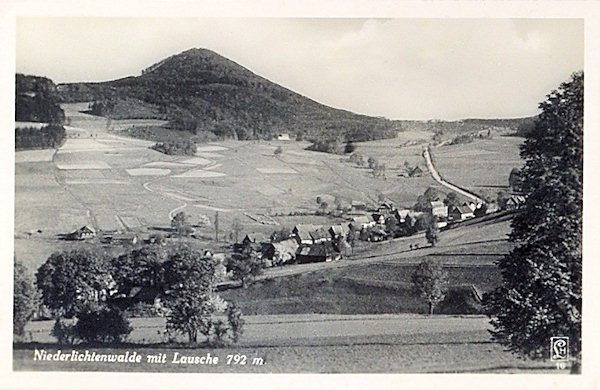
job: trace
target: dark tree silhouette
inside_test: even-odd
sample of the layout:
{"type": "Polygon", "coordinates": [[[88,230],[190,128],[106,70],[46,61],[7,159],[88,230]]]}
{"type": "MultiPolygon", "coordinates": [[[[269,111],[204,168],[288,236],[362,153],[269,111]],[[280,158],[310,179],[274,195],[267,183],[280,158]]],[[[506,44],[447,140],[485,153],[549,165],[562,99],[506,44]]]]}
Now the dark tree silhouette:
{"type": "Polygon", "coordinates": [[[554,336],[569,336],[570,355],[573,359],[572,371],[578,372],[581,355],[582,253],[583,117],[583,72],[574,74],[569,82],[564,83],[556,90],[550,93],[540,107],[542,111],[521,148],[521,155],[526,161],[522,174],[522,189],[526,199],[522,212],[514,217],[510,238],[518,245],[498,263],[503,275],[503,284],[486,298],[486,309],[493,325],[492,337],[517,354],[532,358],[548,358],[550,354],[550,338],[554,336]]]}

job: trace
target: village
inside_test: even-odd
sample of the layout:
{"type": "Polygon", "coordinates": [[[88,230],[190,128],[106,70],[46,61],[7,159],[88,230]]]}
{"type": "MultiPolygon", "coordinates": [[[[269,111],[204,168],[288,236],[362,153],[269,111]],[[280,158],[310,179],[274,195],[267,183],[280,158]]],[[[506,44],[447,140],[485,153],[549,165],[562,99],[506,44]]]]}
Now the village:
{"type": "MultiPolygon", "coordinates": [[[[234,254],[240,254],[259,259],[263,269],[291,264],[300,264],[337,261],[353,255],[356,243],[376,243],[414,235],[425,232],[430,245],[435,245],[438,231],[456,228],[464,222],[502,213],[511,213],[519,209],[526,200],[519,192],[520,179],[518,170],[514,169],[508,179],[512,194],[499,193],[498,198],[489,203],[468,201],[460,203],[452,191],[441,201],[441,194],[429,188],[412,208],[398,208],[390,201],[383,198],[378,206],[359,201],[335,201],[336,207],[327,213],[345,221],[326,225],[306,223],[277,229],[270,236],[257,232],[250,232],[240,236],[241,226],[229,235],[228,253],[210,253],[226,264],[226,258],[234,254]]],[[[197,229],[212,225],[209,217],[203,216],[197,224],[188,223],[186,214],[181,212],[173,216],[170,228],[152,227],[163,231],[148,233],[125,231],[97,231],[94,227],[86,225],[70,233],[59,235],[60,239],[71,241],[88,241],[97,240],[105,246],[120,247],[132,247],[144,244],[165,244],[169,239],[176,238],[200,239],[197,229]]],[[[405,175],[422,174],[420,167],[406,167],[405,175]]],[[[411,244],[405,249],[412,250],[420,249],[420,243],[411,244]]],[[[325,201],[317,197],[317,204],[325,206],[325,201]]],[[[321,208],[314,215],[326,215],[321,208]]]]}

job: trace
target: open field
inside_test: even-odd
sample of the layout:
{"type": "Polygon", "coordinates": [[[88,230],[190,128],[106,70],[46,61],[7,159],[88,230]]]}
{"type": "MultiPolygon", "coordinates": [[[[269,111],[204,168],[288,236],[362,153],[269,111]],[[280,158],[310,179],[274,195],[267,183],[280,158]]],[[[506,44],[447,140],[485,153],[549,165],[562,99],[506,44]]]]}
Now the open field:
{"type": "MultiPolygon", "coordinates": [[[[36,344],[17,346],[14,351],[13,365],[16,370],[53,370],[181,372],[349,372],[357,373],[365,372],[520,372],[531,370],[540,373],[557,373],[550,362],[521,361],[489,340],[487,318],[480,316],[427,316],[404,314],[400,315],[357,316],[306,315],[298,316],[248,316],[244,335],[238,346],[222,348],[181,348],[156,345],[131,345],[118,348],[76,347],[81,353],[87,349],[101,353],[115,353],[136,352],[143,355],[143,364],[47,362],[33,361],[33,346],[55,352],[56,346],[36,344]],[[221,360],[215,365],[172,364],[175,352],[182,356],[203,356],[209,353],[221,360]],[[248,356],[248,365],[226,365],[227,354],[238,353],[248,356]],[[167,364],[152,364],[147,362],[147,356],[159,352],[167,353],[167,364]],[[254,358],[263,358],[262,364],[251,364],[254,358]]],[[[164,326],[164,318],[134,320],[131,342],[158,343],[162,341],[160,334],[164,326]]],[[[45,335],[51,326],[51,322],[38,322],[28,326],[35,340],[42,343],[52,341],[45,335]]],[[[62,348],[63,352],[70,353],[70,348],[62,348]]]]}
{"type": "Polygon", "coordinates": [[[491,139],[476,139],[471,143],[456,145],[448,145],[431,149],[434,165],[443,178],[474,193],[495,199],[498,191],[508,190],[508,179],[510,172],[514,167],[519,168],[524,164],[519,155],[519,145],[523,143],[524,139],[519,137],[505,136],[497,136],[491,139]]]}
{"type": "MultiPolygon", "coordinates": [[[[374,177],[369,169],[357,167],[347,161],[347,157],[305,150],[307,142],[283,141],[227,141],[198,145],[198,157],[168,156],[150,149],[152,142],[116,136],[107,130],[113,126],[137,125],[136,120],[113,121],[79,112],[87,108],[87,104],[64,104],[64,108],[71,123],[68,142],[54,154],[41,151],[16,153],[16,204],[15,235],[20,241],[16,248],[16,256],[36,269],[57,245],[51,245],[56,234],[69,232],[85,224],[104,230],[125,229],[118,216],[126,216],[140,222],[134,230],[144,235],[147,226],[168,226],[172,210],[184,210],[193,224],[204,214],[213,219],[218,211],[222,238],[226,236],[233,220],[238,219],[242,226],[242,234],[256,232],[268,235],[276,228],[293,226],[298,223],[330,224],[343,221],[332,217],[308,216],[286,216],[297,211],[312,214],[317,210],[316,196],[376,203],[378,194],[382,193],[399,206],[410,206],[430,186],[446,191],[426,173],[422,177],[410,178],[399,177],[397,168],[403,166],[405,160],[425,168],[421,150],[432,135],[428,132],[414,131],[400,133],[397,139],[357,143],[357,151],[366,157],[374,156],[387,166],[386,177],[374,177]],[[263,224],[247,215],[272,216],[278,225],[263,224]],[[24,239],[25,233],[39,230],[43,231],[24,239]],[[283,151],[278,157],[272,152],[280,145],[283,151]]],[[[507,156],[511,162],[503,165],[508,169],[517,153],[515,138],[496,137],[490,140],[476,141],[471,144],[435,149],[433,153],[442,175],[459,182],[462,174],[455,178],[445,170],[451,157],[462,165],[455,167],[457,173],[473,169],[481,176],[484,172],[476,169],[470,157],[460,158],[461,150],[473,149],[473,154],[482,141],[490,151],[498,141],[500,150],[505,151],[513,145],[515,150],[510,153],[492,153],[497,160],[507,156]],[[436,156],[441,149],[456,153],[436,156]]],[[[201,228],[199,234],[205,238],[215,237],[211,228],[201,228]]],[[[406,250],[408,243],[396,244],[406,250]]],[[[412,237],[417,241],[424,242],[424,238],[412,237]]],[[[497,178],[505,174],[499,171],[497,178]]],[[[206,246],[214,244],[206,240],[206,246]]]]}

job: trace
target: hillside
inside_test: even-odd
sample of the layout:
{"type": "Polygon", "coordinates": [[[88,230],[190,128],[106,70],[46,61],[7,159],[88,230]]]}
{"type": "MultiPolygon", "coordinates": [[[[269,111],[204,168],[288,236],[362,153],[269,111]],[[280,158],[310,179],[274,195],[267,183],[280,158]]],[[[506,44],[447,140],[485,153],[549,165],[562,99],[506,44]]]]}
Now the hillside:
{"type": "Polygon", "coordinates": [[[192,49],[163,60],[142,71],[142,75],[98,83],[75,83],[58,85],[62,102],[93,102],[90,106],[90,113],[116,119],[135,119],[148,118],[169,120],[171,129],[188,131],[197,134],[207,132],[223,138],[246,139],[269,139],[280,133],[288,133],[294,136],[301,135],[306,139],[317,138],[335,139],[341,137],[355,141],[362,141],[394,137],[400,129],[400,122],[356,114],[322,105],[259,76],[236,63],[206,49],[192,49]]]}
{"type": "Polygon", "coordinates": [[[27,122],[62,123],[65,119],[65,115],[59,104],[59,99],[57,86],[49,79],[44,77],[31,76],[20,74],[16,74],[15,103],[15,121],[27,122]]]}

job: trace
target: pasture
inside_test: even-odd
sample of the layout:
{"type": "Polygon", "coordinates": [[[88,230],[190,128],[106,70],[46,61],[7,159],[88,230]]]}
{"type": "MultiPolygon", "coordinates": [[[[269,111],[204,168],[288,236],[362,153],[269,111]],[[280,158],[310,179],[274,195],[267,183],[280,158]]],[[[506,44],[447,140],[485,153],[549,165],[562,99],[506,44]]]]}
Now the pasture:
{"type": "MultiPolygon", "coordinates": [[[[164,155],[149,148],[154,142],[116,136],[113,128],[148,125],[150,120],[113,121],[79,112],[87,108],[87,104],[64,104],[64,109],[70,121],[69,139],[56,153],[41,151],[16,153],[15,180],[15,236],[19,243],[14,247],[18,258],[36,269],[58,245],[51,244],[58,233],[66,233],[87,224],[101,230],[129,230],[146,235],[148,226],[169,226],[169,217],[174,210],[185,212],[193,224],[204,215],[209,216],[213,222],[218,211],[221,238],[228,236],[232,222],[237,219],[242,227],[242,233],[257,232],[267,235],[282,227],[290,228],[297,223],[329,224],[343,221],[334,217],[296,214],[314,214],[318,208],[316,198],[330,199],[329,206],[333,207],[333,199],[353,200],[376,204],[378,196],[382,194],[399,206],[411,206],[429,186],[445,191],[426,172],[420,177],[408,178],[397,175],[405,161],[426,168],[420,152],[432,134],[424,131],[408,131],[400,134],[396,139],[357,143],[357,151],[366,158],[371,155],[387,166],[386,175],[375,177],[368,168],[356,166],[348,161],[348,157],[305,150],[309,143],[292,141],[225,141],[198,145],[197,157],[164,155]],[[130,226],[124,225],[123,220],[138,221],[130,226]],[[277,146],[282,148],[282,154],[273,154],[277,146]],[[43,233],[27,234],[38,230],[43,233]]],[[[450,148],[438,156],[440,148],[433,151],[441,173],[460,184],[467,171],[483,177],[485,170],[473,163],[472,157],[460,157],[462,148],[476,148],[483,142],[488,154],[495,156],[488,164],[507,158],[490,182],[497,183],[514,163],[513,157],[518,154],[515,138],[498,137],[450,148]]],[[[199,228],[200,244],[212,246],[213,227],[199,228]]],[[[150,123],[160,126],[161,120],[150,123]]]]}
{"type": "Polygon", "coordinates": [[[455,145],[447,145],[431,149],[434,165],[442,177],[450,182],[482,196],[496,199],[497,192],[508,189],[508,180],[510,172],[513,168],[521,168],[525,162],[519,157],[519,146],[523,143],[524,139],[520,137],[506,136],[496,136],[491,139],[475,139],[472,143],[455,145]]]}

